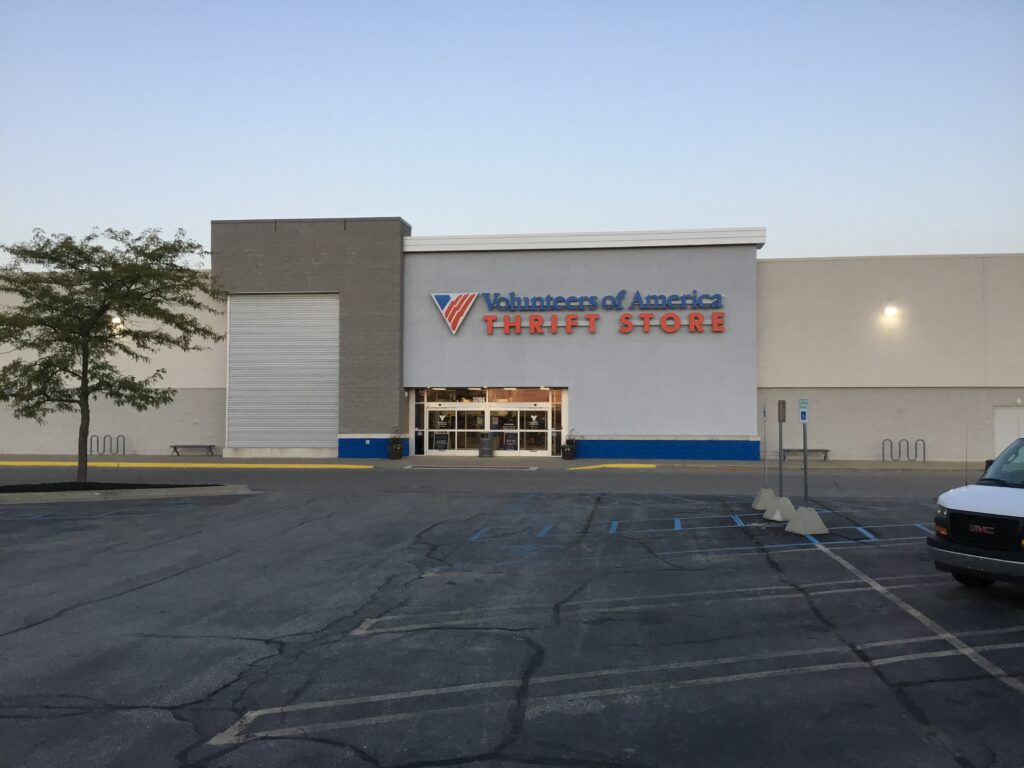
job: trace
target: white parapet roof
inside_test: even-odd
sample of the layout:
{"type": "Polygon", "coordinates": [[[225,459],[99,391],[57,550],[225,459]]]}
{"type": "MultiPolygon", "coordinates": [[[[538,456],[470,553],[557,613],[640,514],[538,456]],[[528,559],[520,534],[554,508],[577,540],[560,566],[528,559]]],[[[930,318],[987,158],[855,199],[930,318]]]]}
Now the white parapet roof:
{"type": "Polygon", "coordinates": [[[404,238],[404,251],[408,253],[426,252],[551,250],[656,247],[744,245],[764,246],[767,230],[763,227],[746,227],[742,228],[567,233],[472,235],[448,236],[412,236],[404,238]]]}

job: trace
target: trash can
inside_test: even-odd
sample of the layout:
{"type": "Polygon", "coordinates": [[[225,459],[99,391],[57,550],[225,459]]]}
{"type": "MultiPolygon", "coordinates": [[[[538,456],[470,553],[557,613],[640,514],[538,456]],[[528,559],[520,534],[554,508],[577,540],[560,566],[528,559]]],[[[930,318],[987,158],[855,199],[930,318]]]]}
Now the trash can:
{"type": "Polygon", "coordinates": [[[561,455],[563,460],[574,460],[576,457],[576,440],[568,440],[561,446],[561,455]]]}
{"type": "Polygon", "coordinates": [[[495,437],[493,433],[489,432],[484,432],[480,436],[478,457],[494,457],[494,451],[495,437]]]}
{"type": "Polygon", "coordinates": [[[388,451],[388,458],[392,460],[399,460],[403,458],[403,447],[400,439],[393,439],[389,442],[388,451]]]}

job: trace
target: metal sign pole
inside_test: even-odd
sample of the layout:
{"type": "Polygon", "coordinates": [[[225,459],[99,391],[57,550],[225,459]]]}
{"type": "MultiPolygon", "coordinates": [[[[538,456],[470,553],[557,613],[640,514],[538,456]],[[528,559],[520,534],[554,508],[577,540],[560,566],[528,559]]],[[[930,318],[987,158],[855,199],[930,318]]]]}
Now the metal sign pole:
{"type": "Polygon", "coordinates": [[[808,482],[808,464],[807,441],[807,423],[805,419],[802,425],[803,437],[803,471],[804,493],[804,502],[805,506],[809,506],[808,482]]]}
{"type": "Polygon", "coordinates": [[[809,403],[808,399],[800,399],[798,404],[799,406],[799,418],[802,425],[803,443],[803,469],[804,491],[804,505],[809,507],[808,474],[807,424],[809,419],[809,403]]]}
{"type": "Polygon", "coordinates": [[[763,487],[767,489],[769,482],[768,477],[769,473],[768,464],[768,454],[767,443],[768,439],[767,430],[767,419],[768,417],[767,406],[766,402],[762,404],[762,420],[763,424],[762,431],[763,439],[762,448],[763,452],[764,478],[764,483],[763,487]]]}
{"type": "Polygon", "coordinates": [[[783,481],[783,425],[786,419],[786,400],[778,400],[778,422],[779,426],[778,447],[778,478],[779,490],[778,495],[780,499],[784,496],[783,481]]]}

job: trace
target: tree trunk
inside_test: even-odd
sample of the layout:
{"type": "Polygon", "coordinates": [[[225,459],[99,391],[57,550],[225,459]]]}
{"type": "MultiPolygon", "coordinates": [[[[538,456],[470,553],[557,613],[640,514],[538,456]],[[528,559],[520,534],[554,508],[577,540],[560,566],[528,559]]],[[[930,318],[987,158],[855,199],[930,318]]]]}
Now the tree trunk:
{"type": "Polygon", "coordinates": [[[88,346],[82,346],[82,366],[78,400],[80,415],[80,422],[78,438],[78,451],[77,482],[83,483],[87,481],[88,463],[88,441],[90,425],[89,383],[89,351],[88,346]]]}

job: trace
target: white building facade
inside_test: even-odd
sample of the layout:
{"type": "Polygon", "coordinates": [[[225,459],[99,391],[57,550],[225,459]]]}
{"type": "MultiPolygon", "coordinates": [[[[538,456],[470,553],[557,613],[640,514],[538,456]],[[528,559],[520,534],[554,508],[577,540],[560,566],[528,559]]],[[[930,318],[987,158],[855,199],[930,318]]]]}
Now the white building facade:
{"type": "MultiPolygon", "coordinates": [[[[884,452],[916,460],[983,461],[1024,430],[1024,254],[788,259],[757,259],[766,234],[761,228],[417,238],[400,218],[213,222],[213,271],[230,291],[224,314],[205,318],[228,339],[199,353],[161,353],[150,366],[167,368],[166,382],[179,391],[173,405],[142,413],[97,402],[92,419],[97,437],[123,435],[127,453],[165,455],[174,443],[210,443],[229,455],[383,458],[394,436],[409,455],[475,456],[482,442],[493,440],[498,456],[556,456],[571,437],[579,457],[754,461],[777,448],[776,400],[788,402],[784,447],[799,446],[798,400],[810,403],[810,447],[828,449],[833,459],[881,459],[884,452]],[[769,412],[767,447],[762,440],[764,404],[769,412]]],[[[0,413],[0,451],[9,454],[66,454],[74,451],[76,416],[53,416],[44,426],[16,420],[5,410],[0,413]]]]}

